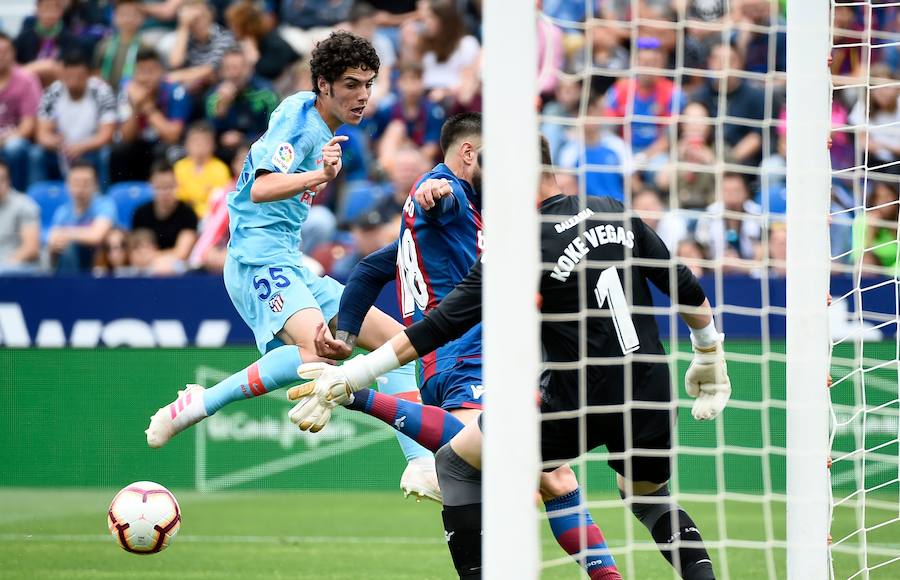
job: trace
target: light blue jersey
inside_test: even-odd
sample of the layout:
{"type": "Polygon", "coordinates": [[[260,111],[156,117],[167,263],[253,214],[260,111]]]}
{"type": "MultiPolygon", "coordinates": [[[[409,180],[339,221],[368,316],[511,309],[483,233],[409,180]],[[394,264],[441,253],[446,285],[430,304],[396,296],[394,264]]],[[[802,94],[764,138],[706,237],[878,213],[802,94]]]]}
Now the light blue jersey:
{"type": "Polygon", "coordinates": [[[311,171],[321,167],[321,149],[334,136],[315,108],[316,96],[310,92],[301,92],[286,98],[271,115],[267,132],[253,144],[247,156],[235,191],[229,195],[228,204],[231,235],[224,272],[225,286],[237,311],[253,331],[259,350],[264,353],[282,343],[275,337],[292,314],[307,308],[315,308],[321,311],[326,322],[336,315],[343,286],[328,276],[318,277],[302,265],[301,242],[301,226],[307,217],[315,192],[305,191],[285,200],[257,203],[251,200],[250,193],[257,171],[296,173],[311,171]]]}
{"type": "Polygon", "coordinates": [[[228,255],[242,264],[261,265],[284,262],[298,263],[301,255],[301,225],[306,220],[315,192],[309,190],[285,200],[261,203],[254,203],[249,196],[258,170],[283,173],[300,173],[320,169],[322,161],[321,150],[334,135],[315,108],[316,96],[313,92],[300,92],[286,98],[271,115],[267,131],[251,147],[236,186],[237,190],[229,195],[228,202],[231,235],[228,248],[228,255]]]}

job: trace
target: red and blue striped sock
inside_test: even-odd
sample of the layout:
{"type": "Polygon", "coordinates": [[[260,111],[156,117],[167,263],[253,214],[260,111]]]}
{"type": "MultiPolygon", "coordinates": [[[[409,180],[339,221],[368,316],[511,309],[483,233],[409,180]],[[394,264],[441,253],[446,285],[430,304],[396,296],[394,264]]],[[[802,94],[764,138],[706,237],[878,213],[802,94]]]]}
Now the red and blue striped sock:
{"type": "Polygon", "coordinates": [[[448,412],[438,407],[425,405],[378,392],[371,389],[363,389],[355,393],[353,402],[346,405],[347,408],[363,412],[386,423],[398,431],[406,435],[434,453],[463,428],[464,424],[448,412]]]}
{"type": "Polygon", "coordinates": [[[608,549],[603,534],[594,522],[584,503],[580,488],[577,488],[572,492],[545,502],[546,515],[550,523],[551,529],[559,545],[584,568],[592,580],[622,580],[614,560],[608,549]]]}

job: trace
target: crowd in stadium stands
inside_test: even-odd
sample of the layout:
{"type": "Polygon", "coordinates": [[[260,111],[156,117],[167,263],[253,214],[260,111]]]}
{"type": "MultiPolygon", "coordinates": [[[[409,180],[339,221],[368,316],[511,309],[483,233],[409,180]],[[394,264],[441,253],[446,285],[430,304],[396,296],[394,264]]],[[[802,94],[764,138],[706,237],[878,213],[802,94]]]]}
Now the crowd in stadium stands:
{"type": "MultiPolygon", "coordinates": [[[[345,127],[344,163],[340,178],[319,195],[303,231],[304,252],[339,280],[346,277],[360,258],[394,239],[403,202],[416,179],[442,157],[438,145],[441,123],[454,112],[481,110],[481,0],[146,0],[37,0],[34,12],[13,36],[0,33],[0,274],[57,272],[120,276],[221,272],[228,235],[226,197],[239,175],[250,144],[265,131],[269,115],[286,94],[312,88],[307,59],[316,42],[339,26],[372,40],[382,67],[361,127],[345,127]]],[[[612,196],[630,204],[699,275],[719,260],[725,273],[759,273],[767,258],[771,277],[784,274],[786,185],[784,0],[543,0],[538,25],[538,82],[543,123],[564,192],[612,196]]],[[[833,50],[831,67],[838,85],[869,74],[875,86],[869,94],[856,89],[835,92],[832,119],[835,128],[830,151],[835,170],[864,164],[873,169],[865,183],[834,179],[832,204],[832,254],[848,265],[858,260],[874,269],[897,269],[898,173],[891,164],[900,158],[900,86],[900,47],[889,42],[900,29],[900,7],[872,10],[839,1],[835,11],[835,43],[860,43],[867,16],[873,18],[873,49],[850,46],[833,50]]]]}

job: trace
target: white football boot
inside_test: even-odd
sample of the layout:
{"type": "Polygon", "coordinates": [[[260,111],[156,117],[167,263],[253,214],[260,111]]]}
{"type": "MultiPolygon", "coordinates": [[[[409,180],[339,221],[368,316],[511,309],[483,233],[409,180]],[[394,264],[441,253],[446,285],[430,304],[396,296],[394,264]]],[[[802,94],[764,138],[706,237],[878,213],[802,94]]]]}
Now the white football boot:
{"type": "Polygon", "coordinates": [[[173,402],[159,409],[151,418],[149,426],[145,431],[148,444],[151,448],[159,448],[166,444],[171,438],[185,429],[197,423],[207,417],[202,394],[204,390],[202,386],[194,384],[187,384],[184,390],[178,391],[178,396],[173,402]]]}
{"type": "Polygon", "coordinates": [[[424,499],[432,500],[438,503],[442,503],[442,494],[439,487],[433,456],[425,456],[411,459],[401,477],[400,487],[405,497],[414,496],[418,502],[424,499]]]}

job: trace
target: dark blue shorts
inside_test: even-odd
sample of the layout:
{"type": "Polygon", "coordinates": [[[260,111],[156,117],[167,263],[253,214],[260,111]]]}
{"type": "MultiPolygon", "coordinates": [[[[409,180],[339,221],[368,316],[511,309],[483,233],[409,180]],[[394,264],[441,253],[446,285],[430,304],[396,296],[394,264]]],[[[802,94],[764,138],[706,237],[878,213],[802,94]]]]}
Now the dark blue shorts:
{"type": "Polygon", "coordinates": [[[440,407],[445,410],[465,408],[482,409],[484,389],[482,375],[482,358],[471,358],[459,359],[454,366],[447,370],[437,373],[426,381],[420,390],[423,404],[440,407]]]}

